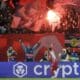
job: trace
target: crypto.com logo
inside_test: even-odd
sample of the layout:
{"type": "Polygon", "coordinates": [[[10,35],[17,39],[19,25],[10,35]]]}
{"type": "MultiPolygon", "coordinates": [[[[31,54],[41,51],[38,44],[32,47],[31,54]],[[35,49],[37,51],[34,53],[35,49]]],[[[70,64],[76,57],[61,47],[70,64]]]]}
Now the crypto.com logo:
{"type": "Polygon", "coordinates": [[[13,74],[18,77],[25,77],[23,76],[27,75],[27,67],[24,63],[20,62],[16,63],[18,64],[13,65],[13,74]]]}

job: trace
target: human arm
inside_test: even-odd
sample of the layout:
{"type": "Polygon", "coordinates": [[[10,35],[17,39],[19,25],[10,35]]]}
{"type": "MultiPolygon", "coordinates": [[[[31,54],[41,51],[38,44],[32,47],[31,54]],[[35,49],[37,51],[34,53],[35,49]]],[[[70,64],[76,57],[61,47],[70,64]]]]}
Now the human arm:
{"type": "Polygon", "coordinates": [[[19,41],[21,46],[25,53],[26,53],[26,47],[22,41],[21,38],[19,41]]]}
{"type": "Polygon", "coordinates": [[[37,42],[32,48],[32,50],[36,50],[40,45],[40,42],[37,42]]]}

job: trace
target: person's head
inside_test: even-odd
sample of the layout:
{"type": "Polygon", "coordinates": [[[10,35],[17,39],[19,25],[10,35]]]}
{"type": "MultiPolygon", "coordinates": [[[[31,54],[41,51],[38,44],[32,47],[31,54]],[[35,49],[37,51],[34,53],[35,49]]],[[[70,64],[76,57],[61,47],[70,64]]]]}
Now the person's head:
{"type": "Polygon", "coordinates": [[[67,53],[66,49],[64,47],[62,50],[62,53],[67,53]]]}
{"type": "Polygon", "coordinates": [[[52,51],[52,49],[53,48],[49,47],[49,51],[52,51]]]}
{"type": "Polygon", "coordinates": [[[27,43],[27,48],[30,48],[31,47],[29,43],[27,43]]]}
{"type": "Polygon", "coordinates": [[[11,46],[10,45],[9,50],[12,50],[14,48],[11,46]]]}
{"type": "Polygon", "coordinates": [[[67,52],[71,53],[72,51],[72,50],[69,46],[67,49],[67,52]]]}

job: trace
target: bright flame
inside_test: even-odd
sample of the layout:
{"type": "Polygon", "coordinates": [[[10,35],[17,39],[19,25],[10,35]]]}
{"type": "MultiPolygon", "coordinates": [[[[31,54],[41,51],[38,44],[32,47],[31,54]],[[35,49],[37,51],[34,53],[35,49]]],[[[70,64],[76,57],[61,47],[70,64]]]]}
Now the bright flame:
{"type": "Polygon", "coordinates": [[[58,24],[59,26],[60,21],[60,17],[61,18],[59,14],[56,12],[52,10],[49,10],[47,14],[47,19],[52,30],[53,32],[58,24]]]}
{"type": "Polygon", "coordinates": [[[52,10],[49,10],[47,14],[47,20],[51,23],[56,23],[60,21],[60,17],[59,14],[52,10]]]}

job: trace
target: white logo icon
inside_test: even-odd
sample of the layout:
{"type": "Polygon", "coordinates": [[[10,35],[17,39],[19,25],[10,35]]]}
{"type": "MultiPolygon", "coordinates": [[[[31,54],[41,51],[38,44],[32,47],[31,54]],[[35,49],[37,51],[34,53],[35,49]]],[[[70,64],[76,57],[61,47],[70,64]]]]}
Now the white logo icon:
{"type": "Polygon", "coordinates": [[[27,67],[24,63],[20,62],[19,62],[13,66],[13,74],[17,76],[18,77],[25,77],[23,76],[27,75],[27,67]]]}

